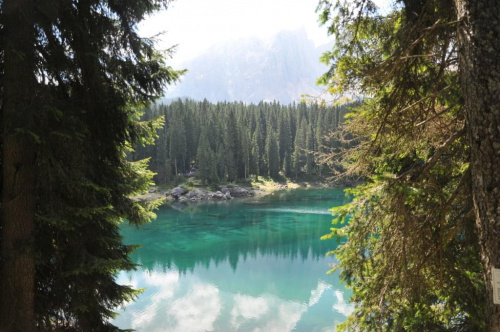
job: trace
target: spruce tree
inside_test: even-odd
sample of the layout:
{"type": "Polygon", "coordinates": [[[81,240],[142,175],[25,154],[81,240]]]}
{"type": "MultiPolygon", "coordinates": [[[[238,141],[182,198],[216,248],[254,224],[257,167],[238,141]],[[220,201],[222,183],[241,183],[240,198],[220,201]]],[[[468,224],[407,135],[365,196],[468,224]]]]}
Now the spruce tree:
{"type": "Polygon", "coordinates": [[[321,17],[335,36],[335,47],[323,57],[332,66],[322,79],[332,92],[356,89],[370,98],[352,112],[347,129],[359,139],[360,145],[348,155],[350,174],[363,175],[367,181],[353,190],[354,200],[346,209],[337,210],[340,214],[339,222],[349,221],[340,232],[333,229],[333,233],[345,235],[349,238],[336,253],[340,260],[341,275],[352,288],[355,310],[343,327],[350,330],[397,331],[406,330],[461,331],[500,331],[500,305],[495,304],[492,279],[493,268],[500,266],[500,221],[499,198],[500,158],[498,140],[498,130],[500,122],[500,60],[499,7],[496,1],[472,0],[398,1],[391,12],[380,14],[372,1],[321,1],[321,17]]]}
{"type": "Polygon", "coordinates": [[[255,175],[255,180],[257,180],[259,175],[261,174],[259,166],[260,162],[260,154],[259,147],[257,141],[258,141],[255,132],[254,134],[251,143],[251,151],[250,168],[250,172],[255,175]]]}
{"type": "Polygon", "coordinates": [[[168,171],[170,167],[167,167],[167,156],[168,150],[167,139],[166,126],[164,126],[158,130],[158,136],[155,141],[156,153],[154,161],[155,166],[156,176],[156,184],[165,185],[171,176],[168,171]]]}
{"type": "Polygon", "coordinates": [[[273,179],[278,179],[279,177],[280,166],[279,165],[279,157],[278,146],[276,136],[277,135],[273,133],[269,133],[268,138],[267,136],[266,153],[269,167],[268,168],[268,175],[273,179]]]}
{"type": "Polygon", "coordinates": [[[225,124],[224,133],[224,142],[226,157],[226,166],[228,181],[235,181],[237,178],[237,172],[238,160],[239,152],[237,148],[238,136],[237,125],[234,112],[233,110],[230,110],[227,116],[225,124]]]}
{"type": "Polygon", "coordinates": [[[250,130],[243,125],[240,128],[240,148],[242,161],[243,171],[243,179],[244,177],[245,181],[250,173],[251,153],[251,149],[252,147],[250,143],[250,130]]]}
{"type": "Polygon", "coordinates": [[[227,156],[226,151],[224,146],[221,142],[217,147],[216,154],[217,168],[217,172],[219,179],[223,180],[227,180],[227,166],[226,168],[227,160],[227,156]]]}
{"type": "Polygon", "coordinates": [[[306,161],[306,171],[307,175],[312,175],[314,170],[314,145],[315,140],[313,128],[312,124],[313,123],[309,124],[307,128],[305,149],[306,161]]]}
{"type": "Polygon", "coordinates": [[[318,174],[321,178],[324,170],[326,170],[326,165],[322,161],[322,156],[324,156],[326,152],[325,149],[325,138],[327,129],[325,121],[325,108],[321,107],[318,111],[318,115],[316,119],[315,132],[315,161],[317,165],[318,170],[318,174]]]}
{"type": "Polygon", "coordinates": [[[205,126],[202,130],[199,141],[196,159],[197,171],[197,177],[205,184],[212,184],[217,182],[217,169],[216,158],[215,153],[210,146],[209,141],[208,134],[205,126]]]}
{"type": "Polygon", "coordinates": [[[290,169],[290,165],[285,163],[290,161],[285,158],[286,154],[290,154],[292,144],[291,140],[290,123],[288,113],[283,112],[280,118],[279,131],[278,129],[279,134],[279,138],[278,142],[279,146],[280,169],[290,169]]]}
{"type": "Polygon", "coordinates": [[[151,183],[152,173],[146,170],[147,161],[128,162],[125,157],[133,143],[152,142],[161,120],[153,120],[140,123],[138,110],[162,93],[165,84],[176,80],[178,73],[167,67],[151,41],[139,37],[136,31],[137,23],[162,5],[158,1],[124,2],[91,0],[13,1],[0,1],[1,56],[0,60],[1,76],[0,99],[4,127],[1,135],[3,182],[2,197],[1,244],[0,331],[64,330],[116,330],[109,322],[115,307],[134,297],[137,292],[129,287],[116,284],[114,276],[117,271],[134,269],[128,255],[134,247],[122,245],[118,224],[125,219],[137,225],[149,221],[155,204],[132,200],[131,196],[145,190],[151,183]]]}
{"type": "Polygon", "coordinates": [[[301,172],[302,172],[302,168],[305,166],[306,160],[305,156],[306,152],[307,124],[306,120],[303,116],[300,124],[297,128],[294,144],[294,149],[292,157],[293,169],[293,173],[296,180],[301,172]]]}
{"type": "Polygon", "coordinates": [[[182,117],[181,110],[176,109],[172,112],[171,116],[169,126],[170,124],[169,133],[169,156],[172,161],[176,176],[180,175],[184,171],[187,153],[186,129],[182,117]]]}
{"type": "Polygon", "coordinates": [[[36,171],[35,167],[37,138],[35,120],[36,112],[32,97],[37,96],[35,46],[35,7],[32,1],[7,1],[0,2],[0,23],[2,39],[0,49],[1,72],[0,101],[2,116],[2,187],[1,224],[2,230],[1,238],[0,313],[0,331],[33,331],[35,326],[34,322],[35,264],[35,249],[33,243],[35,228],[36,194],[35,190],[36,178],[36,171]]]}

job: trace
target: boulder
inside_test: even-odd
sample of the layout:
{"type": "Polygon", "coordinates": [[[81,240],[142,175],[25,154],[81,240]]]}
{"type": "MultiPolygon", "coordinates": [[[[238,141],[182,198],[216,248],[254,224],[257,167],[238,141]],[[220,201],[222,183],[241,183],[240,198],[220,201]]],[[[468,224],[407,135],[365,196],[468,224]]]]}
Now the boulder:
{"type": "Polygon", "coordinates": [[[179,199],[179,197],[187,193],[188,191],[187,189],[181,186],[178,186],[176,187],[170,191],[170,195],[176,199],[179,199]]]}
{"type": "Polygon", "coordinates": [[[217,192],[211,194],[211,198],[215,200],[219,200],[224,199],[225,196],[224,195],[221,191],[217,191],[217,192]]]}
{"type": "Polygon", "coordinates": [[[195,189],[193,190],[188,192],[186,195],[187,198],[193,201],[206,200],[208,199],[208,194],[204,191],[200,189],[195,189]]]}
{"type": "Polygon", "coordinates": [[[252,195],[252,193],[248,190],[246,188],[238,187],[240,186],[236,186],[230,187],[224,186],[221,188],[221,192],[225,194],[228,193],[229,193],[231,197],[247,197],[252,195]]]}

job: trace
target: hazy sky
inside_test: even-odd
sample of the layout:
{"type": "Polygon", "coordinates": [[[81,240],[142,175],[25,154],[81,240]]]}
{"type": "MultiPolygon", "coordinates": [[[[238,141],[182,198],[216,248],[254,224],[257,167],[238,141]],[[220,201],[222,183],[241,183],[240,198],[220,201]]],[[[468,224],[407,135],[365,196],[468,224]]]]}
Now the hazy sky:
{"type": "Polygon", "coordinates": [[[316,12],[317,0],[180,0],[176,0],[171,3],[168,9],[148,18],[138,26],[142,35],[150,37],[164,30],[164,35],[160,37],[159,48],[164,49],[176,44],[178,45],[177,51],[172,63],[176,64],[200,54],[213,44],[249,36],[270,37],[282,30],[293,30],[304,27],[310,39],[318,45],[328,42],[332,38],[327,36],[326,28],[319,25],[316,12]]]}
{"type": "MultiPolygon", "coordinates": [[[[177,52],[169,63],[175,65],[201,54],[211,45],[243,37],[254,36],[265,38],[271,37],[281,30],[295,30],[304,27],[310,39],[317,45],[324,44],[331,40],[326,31],[326,27],[319,27],[318,16],[315,11],[318,0],[176,0],[171,2],[168,9],[148,18],[139,25],[141,36],[150,37],[162,32],[166,33],[159,38],[158,48],[163,49],[178,44],[177,52]]],[[[391,0],[375,0],[376,3],[385,4],[391,0]]]]}

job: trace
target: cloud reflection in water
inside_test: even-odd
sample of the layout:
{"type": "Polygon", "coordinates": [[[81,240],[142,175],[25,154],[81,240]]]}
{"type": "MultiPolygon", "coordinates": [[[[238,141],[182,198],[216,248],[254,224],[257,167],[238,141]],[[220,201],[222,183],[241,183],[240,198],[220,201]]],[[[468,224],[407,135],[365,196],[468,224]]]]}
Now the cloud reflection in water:
{"type": "Polygon", "coordinates": [[[221,310],[221,302],[218,289],[212,285],[208,284],[193,284],[187,296],[181,298],[175,301],[167,312],[167,316],[175,317],[175,322],[173,326],[169,327],[169,330],[182,332],[189,331],[214,331],[213,325],[221,310]]]}
{"type": "MultiPolygon", "coordinates": [[[[289,194],[297,197],[286,198],[281,195],[266,198],[265,205],[248,205],[241,201],[219,204],[197,205],[189,211],[166,209],[160,210],[158,220],[138,230],[132,227],[123,227],[122,232],[127,243],[143,243],[133,256],[135,262],[142,262],[142,270],[118,274],[118,283],[146,289],[135,302],[127,304],[113,324],[121,328],[131,328],[141,331],[288,331],[333,331],[335,323],[342,322],[354,307],[348,303],[350,293],[339,283],[338,274],[325,275],[335,258],[323,255],[336,247],[335,241],[321,241],[320,237],[331,228],[331,216],[325,213],[343,193],[339,190],[294,192],[289,194]]],[[[346,204],[339,199],[338,205],[346,204]]]]}
{"type": "MultiPolygon", "coordinates": [[[[213,284],[214,278],[206,282],[204,268],[199,266],[193,272],[181,273],[176,269],[165,270],[158,266],[151,271],[145,270],[119,274],[118,279],[120,283],[146,288],[145,292],[141,294],[136,302],[129,303],[114,323],[121,327],[127,327],[142,331],[275,331],[308,330],[299,323],[316,307],[330,306],[331,323],[320,330],[325,331],[332,331],[334,322],[342,321],[341,317],[345,317],[353,308],[346,300],[343,293],[324,281],[318,281],[316,287],[309,292],[310,296],[300,301],[281,298],[268,292],[255,296],[233,292],[234,285],[227,287],[223,278],[218,278],[219,284],[213,284]]],[[[223,269],[222,274],[229,275],[233,274],[229,262],[218,266],[218,270],[223,269]]]]}

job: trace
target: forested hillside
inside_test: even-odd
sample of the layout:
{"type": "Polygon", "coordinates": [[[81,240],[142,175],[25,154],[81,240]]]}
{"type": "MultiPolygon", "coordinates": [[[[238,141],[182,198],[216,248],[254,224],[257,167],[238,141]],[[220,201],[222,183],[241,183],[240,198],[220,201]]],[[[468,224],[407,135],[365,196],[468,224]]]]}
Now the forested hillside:
{"type": "Polygon", "coordinates": [[[263,175],[277,180],[281,174],[295,179],[307,176],[322,176],[331,171],[328,165],[319,163],[320,154],[341,144],[338,140],[328,138],[329,134],[337,128],[349,110],[349,105],[335,106],[325,106],[303,103],[284,105],[274,102],[247,105],[241,102],[226,102],[214,104],[205,100],[201,102],[180,99],[167,105],[161,104],[145,110],[144,119],[148,120],[163,116],[165,124],[158,132],[155,146],[137,146],[131,157],[135,160],[151,157],[150,168],[157,173],[156,184],[165,184],[173,180],[174,176],[196,169],[193,173],[205,183],[212,183],[248,178],[252,175],[263,175]]]}

